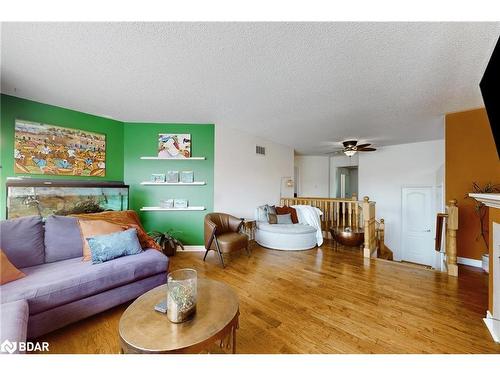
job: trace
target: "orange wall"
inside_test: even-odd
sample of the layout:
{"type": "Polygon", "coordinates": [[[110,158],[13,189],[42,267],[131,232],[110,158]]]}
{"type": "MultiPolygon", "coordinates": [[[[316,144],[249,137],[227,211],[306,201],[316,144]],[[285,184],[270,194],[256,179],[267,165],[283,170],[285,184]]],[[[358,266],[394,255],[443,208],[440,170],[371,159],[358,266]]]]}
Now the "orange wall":
{"type": "Polygon", "coordinates": [[[457,256],[481,260],[481,255],[487,252],[486,246],[480,237],[476,242],[476,238],[479,234],[479,221],[474,211],[474,201],[470,199],[465,199],[465,195],[471,191],[472,182],[476,182],[482,185],[488,182],[500,184],[500,161],[497,155],[494,141],[485,108],[448,114],[445,119],[445,193],[446,200],[457,199],[459,210],[459,229],[457,235],[457,256]]]}

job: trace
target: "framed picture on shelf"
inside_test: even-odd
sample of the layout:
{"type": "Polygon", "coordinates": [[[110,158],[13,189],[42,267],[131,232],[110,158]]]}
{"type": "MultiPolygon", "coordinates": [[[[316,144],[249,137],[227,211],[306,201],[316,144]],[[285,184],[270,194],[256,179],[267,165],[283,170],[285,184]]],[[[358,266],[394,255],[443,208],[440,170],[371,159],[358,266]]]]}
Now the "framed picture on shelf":
{"type": "Polygon", "coordinates": [[[182,171],[180,175],[180,182],[183,183],[193,183],[194,181],[194,175],[193,171],[182,171]]]}
{"type": "Polygon", "coordinates": [[[160,207],[163,208],[173,208],[174,206],[174,200],[172,199],[168,199],[164,200],[160,200],[160,207]]]}
{"type": "Polygon", "coordinates": [[[174,208],[187,208],[188,206],[188,200],[184,199],[174,199],[174,208]]]}
{"type": "Polygon", "coordinates": [[[151,182],[156,183],[164,183],[166,179],[166,178],[165,174],[152,174],[151,177],[151,182]]]}
{"type": "Polygon", "coordinates": [[[159,134],[158,141],[158,157],[168,159],[183,159],[191,157],[191,134],[159,134]]]}
{"type": "Polygon", "coordinates": [[[167,171],[166,178],[166,182],[171,183],[178,183],[179,181],[179,172],[177,171],[167,171]]]}

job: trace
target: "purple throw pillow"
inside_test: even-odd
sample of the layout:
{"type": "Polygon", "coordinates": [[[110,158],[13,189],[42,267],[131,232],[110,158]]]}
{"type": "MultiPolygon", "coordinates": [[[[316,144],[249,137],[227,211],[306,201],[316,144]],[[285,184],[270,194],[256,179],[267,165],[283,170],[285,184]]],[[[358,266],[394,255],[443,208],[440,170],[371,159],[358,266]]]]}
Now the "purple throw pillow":
{"type": "Polygon", "coordinates": [[[9,260],[13,263],[16,268],[23,268],[38,265],[44,263],[44,230],[42,218],[38,216],[30,216],[20,218],[7,220],[0,222],[0,247],[4,252],[9,260]]]}
{"type": "Polygon", "coordinates": [[[45,224],[45,262],[47,263],[84,256],[83,255],[83,244],[78,219],[74,217],[64,216],[52,215],[47,217],[45,224]]]}

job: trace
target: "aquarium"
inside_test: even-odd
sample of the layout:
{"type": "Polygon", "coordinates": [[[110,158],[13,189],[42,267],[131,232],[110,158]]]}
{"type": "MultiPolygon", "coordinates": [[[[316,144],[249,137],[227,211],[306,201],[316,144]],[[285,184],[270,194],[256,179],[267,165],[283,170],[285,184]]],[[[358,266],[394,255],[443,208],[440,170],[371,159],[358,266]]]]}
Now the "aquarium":
{"type": "Polygon", "coordinates": [[[128,186],[118,182],[108,182],[102,183],[82,181],[53,181],[29,179],[17,179],[7,182],[7,218],[11,219],[25,216],[38,215],[45,217],[52,215],[64,215],[126,210],[128,209],[128,199],[129,191],[128,186]]]}

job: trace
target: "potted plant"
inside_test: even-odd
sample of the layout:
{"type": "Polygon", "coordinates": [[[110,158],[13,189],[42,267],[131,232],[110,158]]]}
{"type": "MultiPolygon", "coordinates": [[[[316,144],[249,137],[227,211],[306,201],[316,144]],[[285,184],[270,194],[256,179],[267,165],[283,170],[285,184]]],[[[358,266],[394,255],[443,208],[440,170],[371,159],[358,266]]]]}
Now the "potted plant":
{"type": "MultiPolygon", "coordinates": [[[[484,263],[488,261],[488,260],[484,258],[488,258],[488,246],[487,233],[488,235],[487,222],[485,227],[485,220],[487,212],[487,208],[484,203],[475,200],[474,210],[479,219],[480,229],[479,234],[476,238],[476,242],[481,237],[484,242],[486,247],[486,251],[483,255],[483,268],[485,268],[484,263]]],[[[472,187],[472,193],[481,194],[496,193],[500,193],[500,184],[493,184],[490,182],[482,186],[475,182],[473,182],[472,187]]],[[[465,198],[470,198],[469,194],[466,194],[465,198]]]]}
{"type": "Polygon", "coordinates": [[[163,253],[168,256],[174,256],[178,245],[184,251],[184,246],[175,236],[181,232],[170,229],[164,232],[158,231],[153,231],[148,233],[153,239],[161,248],[163,253]]]}

